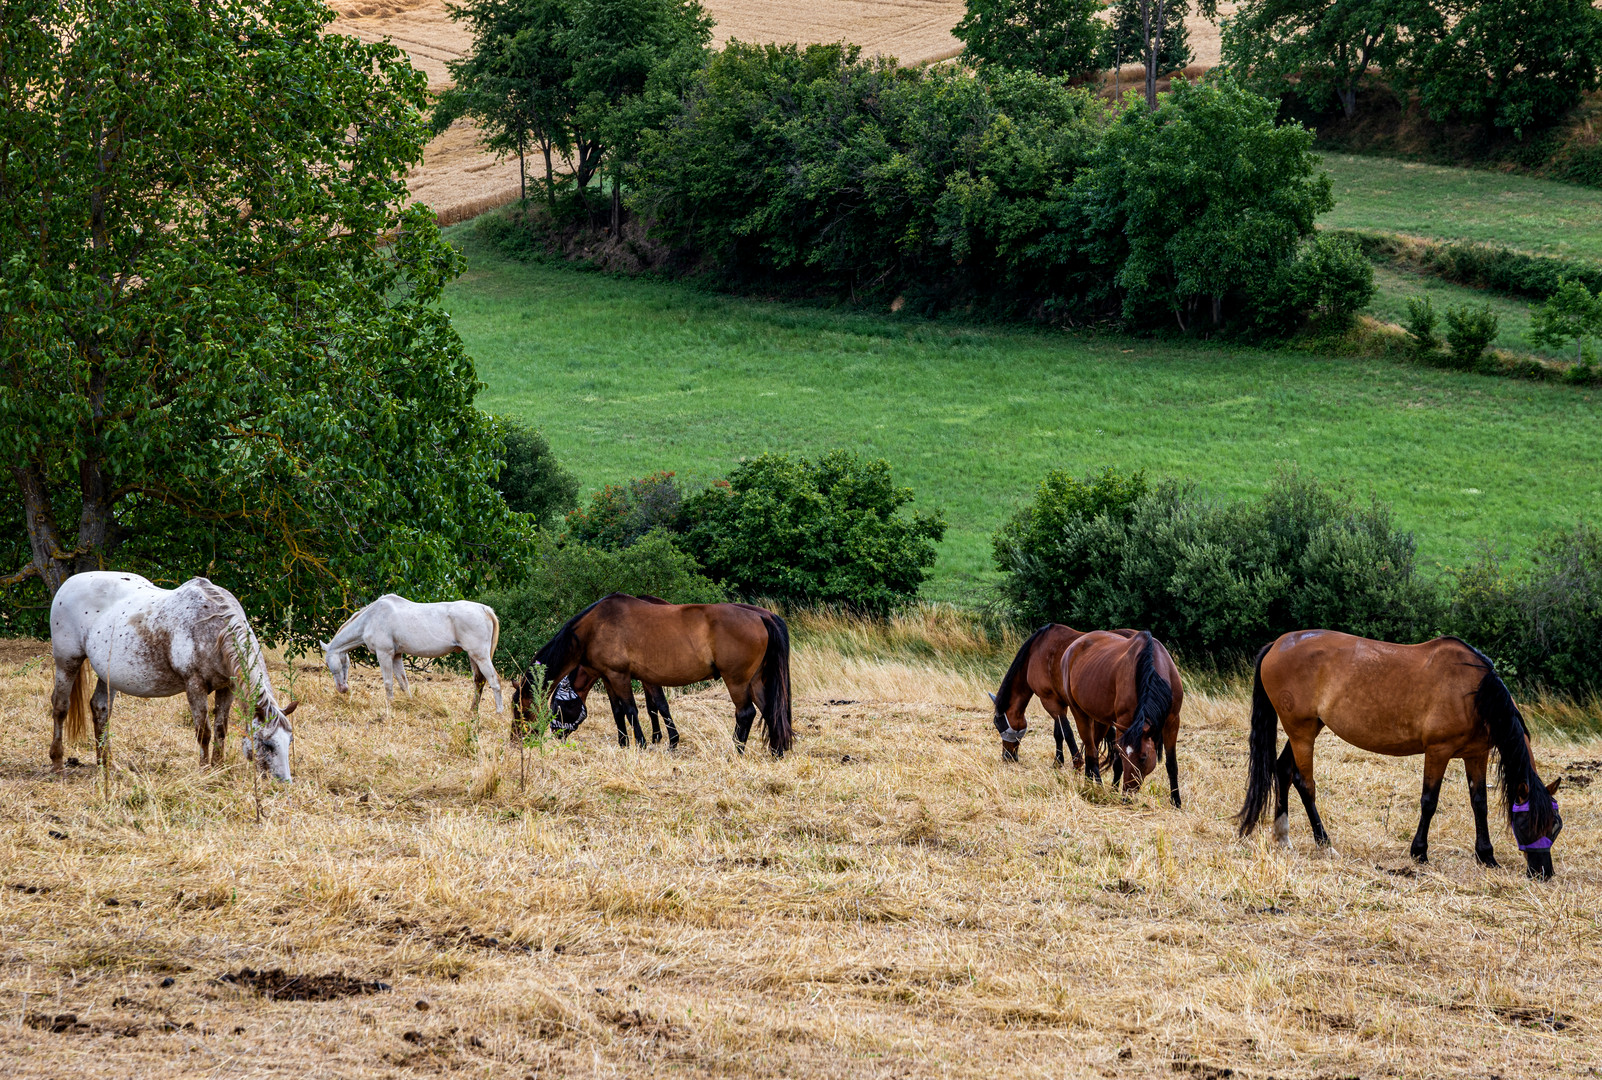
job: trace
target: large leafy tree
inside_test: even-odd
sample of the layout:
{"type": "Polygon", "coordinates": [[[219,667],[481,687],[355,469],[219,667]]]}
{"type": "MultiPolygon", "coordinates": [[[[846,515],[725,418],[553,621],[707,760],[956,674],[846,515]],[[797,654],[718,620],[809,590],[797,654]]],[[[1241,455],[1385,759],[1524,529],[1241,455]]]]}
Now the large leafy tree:
{"type": "Polygon", "coordinates": [[[1588,0],[1438,0],[1442,16],[1415,51],[1413,76],[1419,84],[1423,104],[1434,119],[1462,118],[1510,129],[1521,136],[1524,129],[1551,123],[1576,106],[1584,92],[1597,88],[1602,77],[1602,13],[1588,0]]]}
{"type": "Polygon", "coordinates": [[[1332,96],[1339,101],[1347,119],[1356,115],[1357,93],[1372,69],[1394,72],[1410,53],[1415,37],[1440,26],[1440,15],[1430,0],[1246,0],[1224,24],[1222,59],[1241,76],[1261,85],[1281,86],[1293,82],[1297,94],[1315,108],[1323,108],[1332,96]]]}
{"type": "Polygon", "coordinates": [[[1095,69],[1102,32],[1097,16],[1102,6],[1101,0],[967,0],[964,16],[952,32],[964,45],[964,56],[976,66],[1028,71],[1052,78],[1079,77],[1095,69]]]}
{"type": "Polygon", "coordinates": [[[1151,26],[1152,0],[1112,0],[1108,7],[1108,17],[1101,45],[1100,64],[1116,71],[1126,64],[1137,61],[1148,66],[1150,57],[1148,36],[1155,31],[1157,50],[1154,67],[1156,73],[1182,70],[1192,62],[1193,54],[1189,46],[1185,19],[1188,14],[1188,4],[1183,0],[1169,0],[1162,6],[1161,19],[1157,25],[1151,26]]]}
{"type": "Polygon", "coordinates": [[[204,572],[239,592],[270,634],[292,613],[296,634],[325,629],[355,602],[390,587],[421,596],[447,595],[525,542],[523,523],[490,487],[496,447],[490,420],[472,406],[477,377],[438,298],[461,264],[424,207],[405,208],[404,170],[422,156],[426,83],[395,48],[322,32],[331,15],[318,0],[144,0],[20,0],[0,10],[0,447],[9,480],[0,543],[13,558],[8,597],[12,615],[79,571],[116,565],[170,581],[204,572]]]}
{"type": "Polygon", "coordinates": [[[573,75],[569,85],[578,100],[574,115],[575,143],[579,151],[575,176],[582,197],[594,172],[610,163],[612,176],[611,217],[614,231],[621,222],[623,170],[638,158],[641,134],[679,112],[682,98],[696,74],[703,68],[714,22],[696,0],[574,0],[573,28],[564,37],[565,48],[573,59],[573,75]]]}
{"type": "Polygon", "coordinates": [[[1277,103],[1221,78],[1195,85],[1179,80],[1155,112],[1125,109],[1073,183],[1072,198],[1092,263],[1117,268],[1109,283],[1121,297],[1125,318],[1139,323],[1168,312],[1183,330],[1192,327],[1207,304],[1212,325],[1220,325],[1230,313],[1251,310],[1273,294],[1318,215],[1333,207],[1329,175],[1317,170],[1309,132],[1297,124],[1276,125],[1277,103]]]}
{"type": "Polygon", "coordinates": [[[519,158],[521,195],[527,197],[526,155],[536,146],[544,158],[547,198],[554,204],[556,185],[552,157],[568,155],[573,150],[571,120],[576,101],[569,84],[574,67],[563,38],[572,29],[572,0],[470,0],[462,5],[447,5],[452,17],[469,25],[475,45],[466,56],[447,65],[456,85],[441,94],[433,114],[434,131],[442,131],[461,116],[471,117],[487,135],[486,146],[496,152],[515,152],[519,158]]]}

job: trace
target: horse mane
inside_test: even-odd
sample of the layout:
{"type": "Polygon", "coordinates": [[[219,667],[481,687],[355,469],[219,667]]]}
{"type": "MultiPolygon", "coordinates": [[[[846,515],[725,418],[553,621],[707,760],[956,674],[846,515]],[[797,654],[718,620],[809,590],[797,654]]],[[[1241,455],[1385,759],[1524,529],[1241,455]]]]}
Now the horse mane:
{"type": "Polygon", "coordinates": [[[1172,688],[1166,679],[1158,673],[1153,662],[1154,640],[1149,632],[1141,631],[1135,638],[1143,643],[1137,660],[1135,676],[1136,688],[1136,711],[1123,739],[1124,746],[1131,754],[1138,749],[1143,738],[1151,736],[1156,746],[1159,761],[1164,754],[1163,727],[1172,706],[1172,688]]]}
{"type": "Polygon", "coordinates": [[[219,634],[221,646],[234,671],[235,678],[247,677],[255,693],[255,704],[270,705],[276,710],[263,652],[239,601],[233,594],[205,578],[196,578],[187,583],[195,586],[212,608],[202,617],[209,621],[221,620],[225,623],[219,634]],[[240,656],[241,645],[249,655],[240,656]]]}
{"type": "Polygon", "coordinates": [[[1024,676],[1032,648],[1038,639],[1054,627],[1056,623],[1047,623],[1032,633],[1021,646],[1003,677],[994,698],[995,707],[998,714],[1002,713],[1006,707],[1004,703],[1008,700],[1016,681],[1024,676]]]}
{"type": "Polygon", "coordinates": [[[1460,638],[1447,636],[1443,639],[1453,641],[1471,652],[1484,674],[1473,695],[1475,709],[1480,719],[1486,723],[1498,752],[1498,781],[1510,821],[1519,786],[1523,785],[1534,836],[1547,836],[1554,822],[1553,799],[1536,772],[1528,744],[1528,729],[1514,699],[1487,656],[1460,638]]]}
{"type": "MultiPolygon", "coordinates": [[[[628,594],[614,592],[600,598],[569,619],[530,661],[529,668],[538,663],[543,667],[548,677],[553,670],[566,665],[577,645],[575,633],[576,626],[599,605],[615,598],[628,598],[628,594]]],[[[525,680],[532,672],[525,672],[525,680]]]]}

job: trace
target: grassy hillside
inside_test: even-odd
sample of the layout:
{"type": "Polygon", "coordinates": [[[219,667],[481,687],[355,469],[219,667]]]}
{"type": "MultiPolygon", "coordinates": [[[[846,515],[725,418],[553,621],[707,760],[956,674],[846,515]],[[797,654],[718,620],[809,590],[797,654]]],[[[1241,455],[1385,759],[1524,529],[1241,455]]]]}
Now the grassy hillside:
{"type": "Polygon", "coordinates": [[[475,242],[469,228],[458,228],[472,268],[450,291],[448,307],[480,368],[483,407],[536,423],[589,488],[665,467],[692,481],[714,478],[743,457],[769,450],[812,453],[843,446],[888,459],[925,506],[944,506],[951,527],[927,595],[942,599],[976,599],[990,579],[988,537],[1052,466],[1080,472],[1108,465],[1193,478],[1215,496],[1256,493],[1280,463],[1293,462],[1326,478],[1345,478],[1395,504],[1404,525],[1418,531],[1424,560],[1456,564],[1484,537],[1519,550],[1537,533],[1602,509],[1602,447],[1596,438],[1602,402],[1586,391],[1376,362],[1015,328],[976,328],[714,296],[682,286],[511,262],[475,242]]]}
{"type": "Polygon", "coordinates": [[[1318,222],[1325,227],[1373,229],[1436,238],[1485,242],[1538,254],[1561,255],[1602,261],[1602,192],[1573,185],[1496,172],[1435,166],[1377,157],[1325,153],[1322,164],[1332,175],[1337,206],[1318,222]]]}

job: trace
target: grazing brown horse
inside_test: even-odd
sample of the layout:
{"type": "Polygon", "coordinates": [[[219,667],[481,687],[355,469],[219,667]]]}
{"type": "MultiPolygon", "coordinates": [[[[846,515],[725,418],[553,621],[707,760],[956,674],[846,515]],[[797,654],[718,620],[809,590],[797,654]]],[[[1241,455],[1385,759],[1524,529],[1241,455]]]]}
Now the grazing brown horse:
{"type": "Polygon", "coordinates": [[[1175,751],[1183,696],[1178,670],[1166,648],[1148,632],[1097,631],[1081,635],[1066,648],[1060,663],[1069,706],[1086,749],[1085,775],[1100,783],[1099,743],[1106,742],[1115,779],[1125,791],[1136,791],[1166,753],[1171,800],[1175,808],[1181,806],[1175,751]]]}
{"type": "MultiPolygon", "coordinates": [[[[1043,708],[1052,717],[1057,764],[1064,764],[1064,741],[1068,746],[1074,769],[1083,768],[1084,760],[1068,723],[1068,695],[1062,680],[1060,661],[1065,650],[1084,633],[1062,624],[1050,623],[1036,630],[1020,648],[996,692],[990,695],[995,708],[993,722],[1002,739],[1003,759],[1017,761],[1018,744],[1027,730],[1026,709],[1032,697],[1038,697],[1043,708]]],[[[1118,630],[1110,632],[1128,636],[1135,631],[1118,630]]]]}
{"type": "MultiPolygon", "coordinates": [[[[552,726],[561,734],[568,734],[583,719],[583,697],[575,688],[585,678],[605,684],[622,746],[628,746],[628,724],[632,724],[638,746],[646,745],[632,689],[633,680],[657,689],[722,678],[736,708],[735,743],[742,753],[757,711],[762,713],[770,749],[778,757],[790,748],[792,739],[788,631],[784,621],[770,611],[746,604],[670,604],[614,593],[597,601],[569,620],[532,660],[542,666],[561,722],[552,726]],[[564,685],[570,698],[561,697],[564,685]]],[[[517,698],[518,721],[529,722],[534,684],[531,671],[520,680],[517,698]]]]}
{"type": "Polygon", "coordinates": [[[1306,809],[1317,846],[1331,846],[1317,809],[1313,765],[1314,741],[1325,726],[1348,743],[1371,752],[1395,756],[1425,755],[1420,821],[1410,849],[1414,860],[1427,861],[1428,832],[1447,765],[1454,757],[1463,759],[1476,823],[1476,859],[1485,866],[1497,866],[1488,830],[1486,772],[1490,749],[1498,750],[1500,783],[1511,826],[1527,861],[1530,876],[1552,876],[1551,845],[1562,825],[1553,796],[1558,782],[1543,787],[1532,761],[1527,730],[1517,706],[1487,657],[1457,638],[1445,637],[1414,645],[1399,645],[1321,629],[1284,634],[1258,653],[1254,684],[1248,789],[1238,819],[1241,837],[1251,834],[1265,809],[1270,784],[1276,788],[1275,837],[1288,846],[1288,792],[1294,785],[1306,809]],[[1289,740],[1276,762],[1277,727],[1283,726],[1289,740]]]}

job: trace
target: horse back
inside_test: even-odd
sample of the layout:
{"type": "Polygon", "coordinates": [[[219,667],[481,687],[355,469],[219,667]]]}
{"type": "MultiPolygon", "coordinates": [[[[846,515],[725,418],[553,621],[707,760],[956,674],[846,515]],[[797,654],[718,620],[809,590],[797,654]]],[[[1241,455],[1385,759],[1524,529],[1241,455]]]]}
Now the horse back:
{"type": "Polygon", "coordinates": [[[1319,720],[1347,742],[1379,753],[1416,753],[1442,729],[1475,725],[1472,698],[1484,676],[1484,669],[1474,651],[1455,638],[1439,638],[1416,644],[1397,644],[1329,630],[1304,630],[1281,635],[1262,656],[1260,671],[1263,686],[1283,722],[1319,720]]]}
{"type": "Polygon", "coordinates": [[[1178,716],[1183,695],[1177,667],[1161,642],[1147,634],[1125,628],[1087,633],[1070,644],[1061,661],[1064,683],[1076,705],[1088,714],[1110,720],[1120,715],[1133,713],[1138,696],[1137,673],[1140,655],[1150,642],[1154,670],[1168,683],[1172,697],[1169,716],[1178,716]]]}
{"type": "Polygon", "coordinates": [[[142,576],[125,572],[91,571],[73,575],[61,585],[52,601],[50,619],[53,655],[61,662],[78,661],[85,657],[85,641],[92,627],[110,610],[130,595],[144,591],[167,593],[142,576]]]}
{"type": "Polygon", "coordinates": [[[722,676],[747,683],[759,668],[767,646],[768,632],[763,609],[743,604],[698,604],[676,605],[614,593],[594,606],[574,630],[583,646],[584,666],[627,673],[642,681],[670,687],[722,676]]]}

